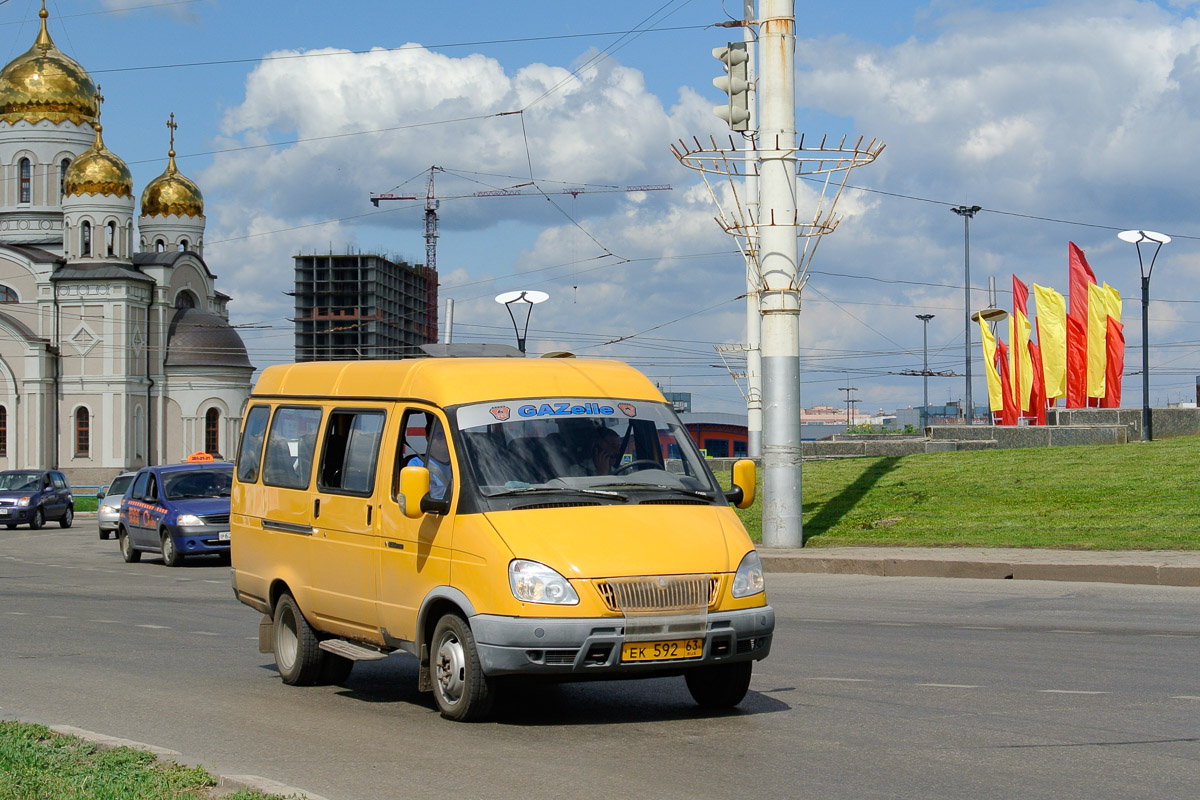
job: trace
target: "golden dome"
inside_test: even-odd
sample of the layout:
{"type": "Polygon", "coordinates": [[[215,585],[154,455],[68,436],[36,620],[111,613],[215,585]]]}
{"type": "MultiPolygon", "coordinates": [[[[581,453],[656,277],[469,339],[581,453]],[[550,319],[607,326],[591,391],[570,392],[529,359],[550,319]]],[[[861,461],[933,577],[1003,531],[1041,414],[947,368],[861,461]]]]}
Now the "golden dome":
{"type": "Polygon", "coordinates": [[[173,147],[173,137],[176,126],[172,112],[168,126],[171,131],[171,146],[168,163],[166,170],[146,186],[141,197],[142,216],[146,217],[174,215],[178,217],[202,217],[204,208],[202,195],[197,185],[178,171],[175,160],[175,151],[173,147]]]}
{"type": "Polygon", "coordinates": [[[131,173],[126,164],[103,144],[101,133],[103,127],[97,122],[95,126],[95,139],[91,148],[71,162],[64,177],[64,196],[98,195],[128,197],[133,198],[133,185],[131,173]]]}
{"type": "Polygon", "coordinates": [[[44,4],[40,12],[41,30],[33,46],[25,53],[7,64],[0,72],[0,121],[15,123],[23,119],[33,124],[44,119],[56,124],[67,120],[77,124],[96,122],[98,111],[95,85],[85,70],[80,65],[57,48],[48,33],[46,21],[48,16],[44,4]]]}

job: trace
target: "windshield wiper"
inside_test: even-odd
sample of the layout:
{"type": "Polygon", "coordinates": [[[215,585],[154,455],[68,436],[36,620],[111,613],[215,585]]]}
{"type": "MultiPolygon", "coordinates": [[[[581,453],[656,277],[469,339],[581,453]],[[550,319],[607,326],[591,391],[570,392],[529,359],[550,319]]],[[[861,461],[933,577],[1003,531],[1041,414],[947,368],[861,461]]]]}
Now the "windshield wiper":
{"type": "Polygon", "coordinates": [[[683,494],[712,501],[715,497],[712,493],[678,487],[659,484],[655,484],[628,482],[629,483],[611,484],[605,484],[629,489],[655,491],[663,491],[683,494]]]}
{"type": "Polygon", "coordinates": [[[628,498],[622,494],[614,491],[571,487],[524,487],[511,489],[492,494],[486,495],[489,499],[491,498],[550,493],[556,494],[567,493],[575,493],[620,500],[624,503],[628,498]]]}

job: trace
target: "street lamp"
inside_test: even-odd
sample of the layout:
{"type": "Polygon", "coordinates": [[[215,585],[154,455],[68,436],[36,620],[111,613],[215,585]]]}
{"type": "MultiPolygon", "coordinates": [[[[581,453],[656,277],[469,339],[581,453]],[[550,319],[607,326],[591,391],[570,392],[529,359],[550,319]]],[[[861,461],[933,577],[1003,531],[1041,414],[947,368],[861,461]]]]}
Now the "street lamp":
{"type": "Polygon", "coordinates": [[[1164,234],[1151,231],[1129,230],[1118,233],[1118,238],[1126,242],[1135,244],[1138,254],[1141,283],[1143,370],[1142,441],[1152,441],[1152,428],[1149,399],[1148,315],[1149,291],[1150,278],[1156,258],[1162,245],[1171,241],[1170,237],[1164,234]],[[1144,263],[1141,248],[1141,243],[1152,243],[1156,246],[1148,268],[1144,263]]]}
{"type": "Polygon", "coordinates": [[[964,315],[965,325],[965,401],[966,405],[965,416],[966,425],[973,424],[972,376],[971,363],[971,288],[969,265],[969,221],[982,208],[978,205],[970,206],[951,207],[952,212],[962,217],[964,221],[964,259],[965,281],[965,311],[964,315]]]}
{"type": "Polygon", "coordinates": [[[928,378],[929,374],[928,361],[928,339],[927,334],[928,322],[936,315],[930,314],[919,314],[914,316],[923,322],[923,349],[924,353],[923,364],[923,403],[921,416],[922,422],[922,433],[928,425],[928,378]]]}
{"type": "Polygon", "coordinates": [[[533,290],[518,290],[499,294],[495,297],[495,301],[505,306],[512,320],[517,340],[517,347],[523,355],[526,350],[526,338],[532,306],[547,300],[550,296],[545,292],[533,290]],[[517,304],[524,305],[524,326],[520,326],[512,308],[517,304]]]}

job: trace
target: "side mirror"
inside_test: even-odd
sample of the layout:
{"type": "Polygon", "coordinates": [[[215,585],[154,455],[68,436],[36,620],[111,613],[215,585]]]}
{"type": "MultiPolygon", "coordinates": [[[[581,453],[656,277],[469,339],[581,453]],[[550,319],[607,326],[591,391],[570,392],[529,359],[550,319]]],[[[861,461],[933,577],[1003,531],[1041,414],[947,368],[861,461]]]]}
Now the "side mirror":
{"type": "Polygon", "coordinates": [[[410,519],[418,519],[425,513],[422,507],[422,499],[428,495],[430,479],[428,468],[421,466],[411,466],[402,468],[400,478],[400,491],[398,499],[401,512],[410,519]]]}
{"type": "Polygon", "coordinates": [[[756,466],[754,461],[749,459],[740,459],[734,463],[732,471],[732,488],[724,493],[725,498],[740,509],[746,509],[754,503],[756,489],[756,466]]]}
{"type": "Polygon", "coordinates": [[[102,500],[107,494],[107,487],[102,487],[97,491],[96,496],[98,500],[102,500]]]}

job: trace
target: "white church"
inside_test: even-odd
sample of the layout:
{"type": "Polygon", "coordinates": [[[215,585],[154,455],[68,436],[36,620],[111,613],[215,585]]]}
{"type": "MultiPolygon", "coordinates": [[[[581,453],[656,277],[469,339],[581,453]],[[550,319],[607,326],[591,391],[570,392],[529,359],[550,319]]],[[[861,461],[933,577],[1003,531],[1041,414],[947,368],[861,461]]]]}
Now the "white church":
{"type": "Polygon", "coordinates": [[[129,167],[103,144],[99,91],[85,70],[56,47],[47,30],[48,14],[43,0],[40,32],[32,47],[0,70],[0,469],[35,467],[63,469],[74,485],[102,485],[119,471],[149,464],[178,462],[197,450],[232,458],[253,371],[242,339],[228,323],[228,296],[215,289],[215,277],[203,259],[205,221],[202,192],[175,167],[173,114],[167,169],[142,190],[136,229],[134,188],[129,167]]]}

